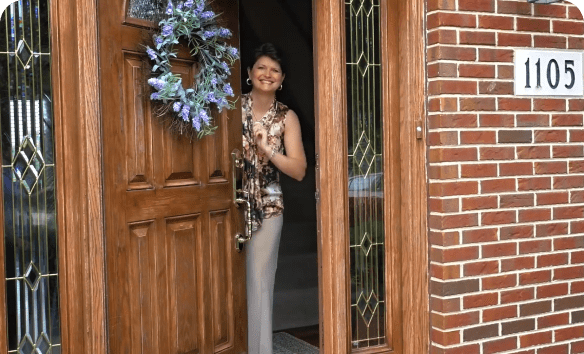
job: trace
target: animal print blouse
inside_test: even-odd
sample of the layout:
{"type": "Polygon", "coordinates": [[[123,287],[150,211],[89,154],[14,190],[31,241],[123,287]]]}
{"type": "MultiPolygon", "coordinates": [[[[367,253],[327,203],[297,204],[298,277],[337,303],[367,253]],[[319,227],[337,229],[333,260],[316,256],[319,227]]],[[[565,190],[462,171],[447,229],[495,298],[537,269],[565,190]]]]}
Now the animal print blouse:
{"type": "Polygon", "coordinates": [[[286,115],[289,109],[283,104],[275,100],[269,110],[261,119],[254,123],[252,109],[253,102],[249,93],[242,96],[243,149],[245,163],[244,172],[244,190],[250,193],[252,208],[252,220],[253,230],[260,229],[263,219],[283,215],[283,198],[279,180],[279,171],[270,161],[268,156],[259,155],[253,133],[263,126],[268,132],[268,143],[276,152],[284,154],[284,146],[283,141],[286,115]]]}

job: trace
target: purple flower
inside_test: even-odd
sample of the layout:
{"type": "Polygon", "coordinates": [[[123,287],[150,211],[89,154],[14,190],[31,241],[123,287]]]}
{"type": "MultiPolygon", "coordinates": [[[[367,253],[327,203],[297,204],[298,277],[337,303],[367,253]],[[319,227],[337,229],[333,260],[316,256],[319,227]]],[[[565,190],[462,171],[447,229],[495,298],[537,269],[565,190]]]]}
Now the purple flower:
{"type": "Polygon", "coordinates": [[[208,116],[206,111],[204,110],[202,110],[199,114],[199,118],[201,119],[206,123],[204,124],[209,124],[209,116],[208,116]]]}
{"type": "Polygon", "coordinates": [[[156,100],[160,99],[160,94],[157,92],[153,93],[151,95],[151,100],[156,100]]]}
{"type": "Polygon", "coordinates": [[[223,90],[227,95],[232,96],[234,95],[234,93],[232,88],[228,82],[225,86],[224,84],[223,90]]]}
{"type": "Polygon", "coordinates": [[[182,108],[181,114],[184,121],[188,121],[189,118],[190,106],[185,104],[182,108]]]}
{"type": "Polygon", "coordinates": [[[156,45],[160,45],[164,42],[163,41],[162,37],[158,36],[157,35],[155,39],[155,43],[156,45]]]}
{"type": "Polygon", "coordinates": [[[149,47],[148,47],[146,51],[151,60],[155,60],[157,57],[157,55],[155,51],[149,47]]]}
{"type": "Polygon", "coordinates": [[[185,7],[191,8],[193,6],[194,0],[187,0],[184,4],[185,7]]]}
{"type": "Polygon", "coordinates": [[[231,37],[232,34],[230,30],[225,28],[221,28],[219,31],[219,35],[224,38],[228,38],[231,37]]]}
{"type": "Polygon", "coordinates": [[[166,82],[162,80],[155,78],[150,78],[148,81],[149,84],[153,87],[158,90],[160,90],[165,86],[166,82]]]}
{"type": "Polygon", "coordinates": [[[168,4],[166,11],[167,16],[168,15],[172,15],[173,13],[173,7],[172,2],[169,1],[168,4]]]}
{"type": "Polygon", "coordinates": [[[196,9],[196,12],[199,13],[203,12],[204,8],[204,1],[202,1],[200,0],[196,9]]]}
{"type": "Polygon", "coordinates": [[[194,128],[198,131],[200,131],[201,130],[200,119],[198,116],[194,116],[193,119],[192,124],[194,128]]]}
{"type": "Polygon", "coordinates": [[[201,14],[201,18],[206,19],[212,18],[215,15],[213,11],[206,11],[201,14]]]}
{"type": "Polygon", "coordinates": [[[224,62],[222,62],[221,65],[225,72],[226,71],[228,73],[230,73],[230,70],[228,65],[224,62]]]}
{"type": "Polygon", "coordinates": [[[177,8],[176,6],[177,10],[182,10],[183,4],[179,4],[178,6],[177,4],[177,8]]]}
{"type": "Polygon", "coordinates": [[[229,47],[229,52],[232,56],[236,57],[238,56],[238,52],[237,48],[233,47],[229,47]]]}
{"type": "Polygon", "coordinates": [[[206,101],[211,102],[217,102],[217,100],[214,94],[214,92],[210,92],[210,94],[209,92],[206,98],[206,101]]]}
{"type": "Polygon", "coordinates": [[[166,37],[171,35],[173,32],[173,26],[171,25],[165,25],[163,28],[162,35],[166,37]]]}
{"type": "Polygon", "coordinates": [[[204,32],[202,37],[205,39],[207,39],[215,36],[216,34],[216,32],[214,31],[206,31],[204,32]]]}
{"type": "Polygon", "coordinates": [[[222,98],[219,104],[219,106],[223,107],[227,107],[229,105],[227,100],[224,98],[222,98]]]}
{"type": "Polygon", "coordinates": [[[217,80],[214,76],[211,80],[211,84],[214,86],[217,85],[217,80]]]}
{"type": "Polygon", "coordinates": [[[173,105],[173,109],[175,112],[179,112],[181,108],[181,103],[179,102],[175,102],[173,105]]]}
{"type": "Polygon", "coordinates": [[[180,86],[180,82],[178,82],[174,84],[172,90],[176,92],[177,91],[178,91],[180,86]]]}

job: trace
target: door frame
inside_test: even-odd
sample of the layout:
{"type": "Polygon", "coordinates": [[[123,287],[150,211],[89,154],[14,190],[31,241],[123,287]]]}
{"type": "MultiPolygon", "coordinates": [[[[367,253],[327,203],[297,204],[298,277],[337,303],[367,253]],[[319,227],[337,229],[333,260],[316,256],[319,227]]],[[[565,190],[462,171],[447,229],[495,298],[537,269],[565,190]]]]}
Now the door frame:
{"type": "MultiPolygon", "coordinates": [[[[52,0],[51,4],[53,107],[55,125],[57,210],[59,250],[62,347],[65,353],[84,353],[107,354],[107,333],[105,273],[105,237],[104,228],[101,120],[99,89],[97,0],[52,0]]],[[[413,354],[427,353],[429,344],[428,287],[426,161],[425,137],[416,139],[416,123],[425,124],[425,0],[387,0],[398,10],[388,17],[388,28],[397,28],[398,35],[387,47],[388,53],[397,58],[399,77],[385,84],[399,91],[399,99],[391,101],[391,110],[399,111],[399,140],[401,156],[401,176],[400,235],[409,237],[400,246],[402,269],[403,302],[402,307],[404,353],[413,354]]],[[[335,235],[348,235],[345,211],[335,207],[344,197],[347,184],[343,178],[324,179],[337,173],[346,163],[343,132],[346,106],[343,93],[344,62],[336,53],[342,53],[344,36],[334,24],[342,23],[343,2],[338,0],[314,0],[315,97],[317,137],[319,206],[318,233],[321,353],[350,353],[350,334],[347,330],[349,317],[345,305],[350,296],[347,284],[337,280],[346,277],[348,266],[346,246],[335,235]]]]}
{"type": "MultiPolygon", "coordinates": [[[[387,0],[387,6],[382,11],[382,29],[386,35],[382,40],[382,52],[389,60],[389,74],[383,77],[383,90],[384,112],[391,112],[388,127],[384,128],[385,155],[392,165],[391,176],[385,176],[386,186],[399,189],[399,193],[389,193],[386,203],[386,235],[391,235],[391,252],[401,260],[386,279],[388,286],[396,280],[401,286],[400,306],[392,308],[401,310],[402,328],[392,328],[388,319],[388,332],[400,335],[394,341],[395,349],[402,348],[398,353],[416,354],[427,353],[429,344],[427,206],[425,123],[425,0],[387,0]],[[417,125],[423,130],[418,138],[416,131],[417,125]],[[397,156],[394,148],[400,149],[397,156]]],[[[347,135],[345,77],[345,34],[339,24],[344,23],[344,0],[315,0],[313,17],[315,78],[316,143],[319,162],[317,166],[319,283],[320,335],[321,353],[351,353],[350,314],[349,310],[351,291],[349,284],[350,264],[347,238],[349,234],[348,209],[337,206],[348,205],[348,185],[346,147],[347,135]]],[[[377,352],[373,350],[359,350],[360,353],[377,352]]],[[[395,351],[383,350],[389,354],[395,351]]],[[[388,257],[385,264],[392,260],[388,257]]]]}

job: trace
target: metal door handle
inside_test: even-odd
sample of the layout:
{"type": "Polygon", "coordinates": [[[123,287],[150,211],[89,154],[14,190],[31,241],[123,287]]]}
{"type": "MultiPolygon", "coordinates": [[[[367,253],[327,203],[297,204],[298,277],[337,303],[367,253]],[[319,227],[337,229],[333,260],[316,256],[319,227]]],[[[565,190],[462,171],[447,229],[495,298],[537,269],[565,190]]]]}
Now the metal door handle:
{"type": "Polygon", "coordinates": [[[237,179],[237,171],[243,169],[244,161],[241,152],[236,148],[232,153],[232,160],[233,196],[233,200],[237,207],[244,203],[246,207],[245,213],[246,215],[245,219],[246,219],[244,235],[238,232],[235,236],[235,247],[238,252],[242,251],[245,244],[251,239],[252,235],[251,208],[249,193],[241,188],[238,188],[238,183],[241,183],[241,179],[237,179]]]}

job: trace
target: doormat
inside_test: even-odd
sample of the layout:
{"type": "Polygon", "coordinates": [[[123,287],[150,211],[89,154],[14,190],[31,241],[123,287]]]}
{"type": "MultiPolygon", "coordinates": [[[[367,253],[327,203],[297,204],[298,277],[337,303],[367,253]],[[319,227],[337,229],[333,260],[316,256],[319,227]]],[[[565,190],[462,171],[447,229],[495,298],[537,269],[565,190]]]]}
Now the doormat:
{"type": "Polygon", "coordinates": [[[312,345],[300,340],[289,334],[284,332],[273,333],[273,354],[319,354],[319,349],[312,345]]]}

